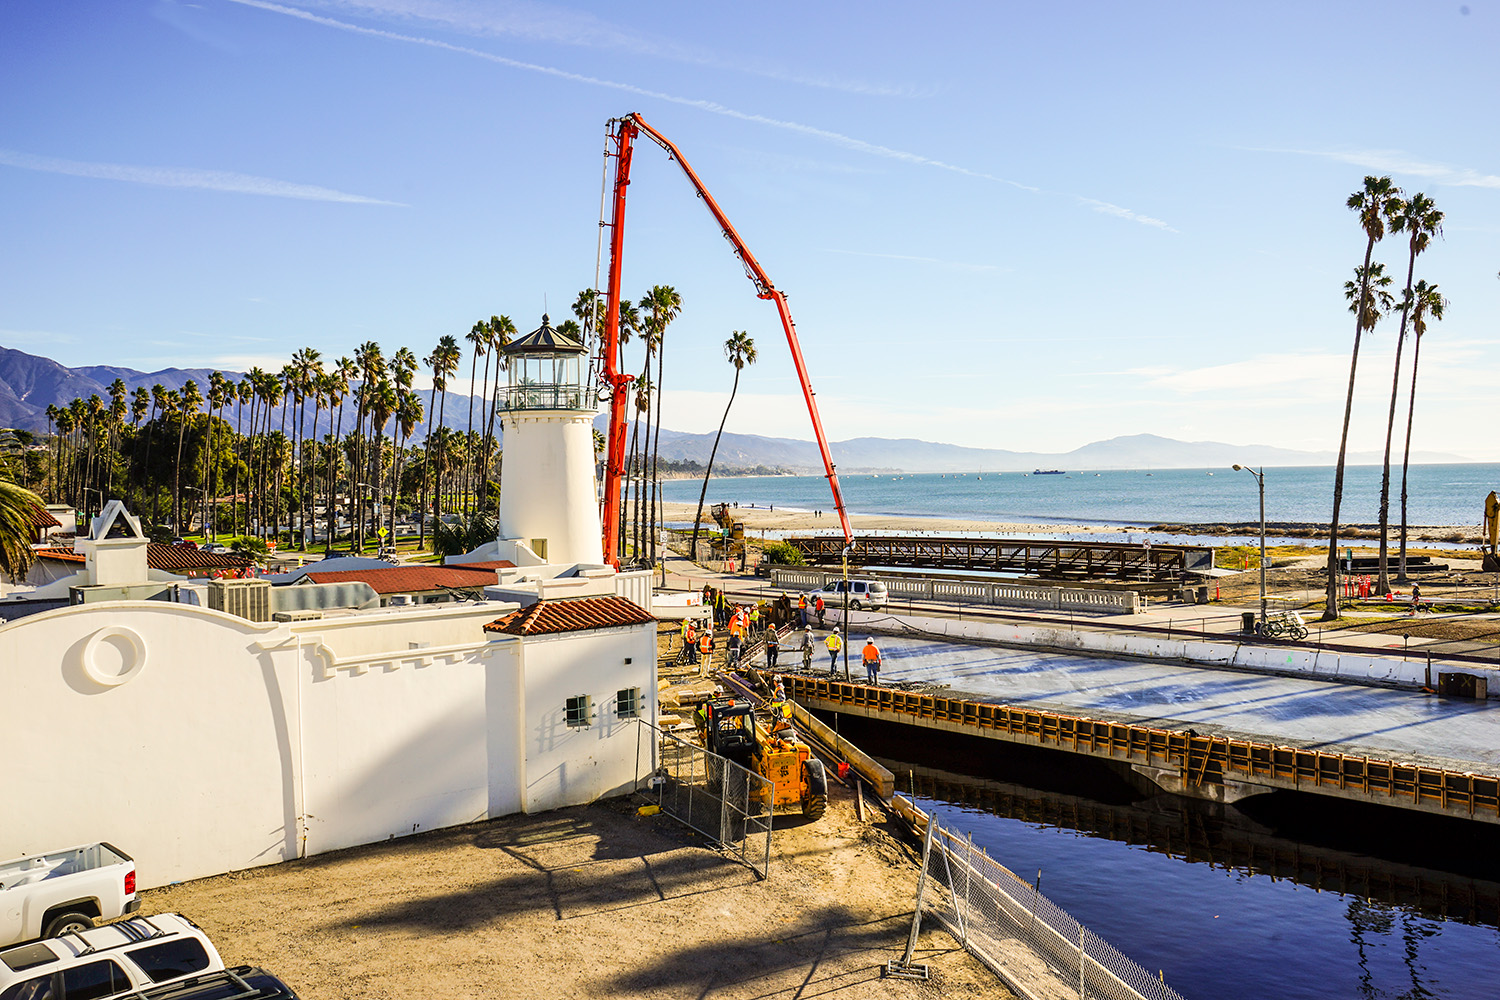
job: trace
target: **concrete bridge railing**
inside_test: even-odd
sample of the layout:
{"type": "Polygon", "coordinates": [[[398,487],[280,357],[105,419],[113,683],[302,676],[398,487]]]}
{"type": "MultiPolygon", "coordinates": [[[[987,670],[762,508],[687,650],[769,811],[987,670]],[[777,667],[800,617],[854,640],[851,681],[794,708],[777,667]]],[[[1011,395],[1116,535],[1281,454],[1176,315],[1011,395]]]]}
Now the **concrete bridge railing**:
{"type": "MultiPolygon", "coordinates": [[[[877,580],[885,584],[892,597],[919,600],[941,600],[962,603],[1063,611],[1079,611],[1109,614],[1137,614],[1141,604],[1138,592],[1049,587],[1029,584],[990,583],[935,578],[891,577],[860,573],[860,578],[877,580]]],[[[778,566],[771,569],[772,584],[777,588],[817,590],[840,579],[843,575],[814,569],[778,566]]]]}

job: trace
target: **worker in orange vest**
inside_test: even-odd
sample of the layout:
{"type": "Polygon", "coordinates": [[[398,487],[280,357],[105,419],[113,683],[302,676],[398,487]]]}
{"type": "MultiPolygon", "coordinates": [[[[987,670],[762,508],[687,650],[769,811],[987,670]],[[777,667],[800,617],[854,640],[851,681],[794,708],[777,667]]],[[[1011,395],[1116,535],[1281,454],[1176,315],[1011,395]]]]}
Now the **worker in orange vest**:
{"type": "Polygon", "coordinates": [[[683,632],[684,651],[687,655],[689,664],[696,664],[698,660],[696,628],[692,619],[684,619],[683,632]]]}
{"type": "Polygon", "coordinates": [[[706,675],[712,661],[713,647],[713,630],[706,626],[699,638],[699,651],[701,658],[699,662],[701,674],[706,675]]]}
{"type": "Polygon", "coordinates": [[[880,654],[872,638],[868,638],[862,652],[863,663],[867,673],[867,681],[872,686],[878,684],[878,674],[881,662],[880,654]]]}
{"type": "Polygon", "coordinates": [[[798,601],[799,619],[799,624],[804,627],[808,626],[808,616],[807,612],[808,608],[807,595],[804,593],[799,595],[798,601]]]}

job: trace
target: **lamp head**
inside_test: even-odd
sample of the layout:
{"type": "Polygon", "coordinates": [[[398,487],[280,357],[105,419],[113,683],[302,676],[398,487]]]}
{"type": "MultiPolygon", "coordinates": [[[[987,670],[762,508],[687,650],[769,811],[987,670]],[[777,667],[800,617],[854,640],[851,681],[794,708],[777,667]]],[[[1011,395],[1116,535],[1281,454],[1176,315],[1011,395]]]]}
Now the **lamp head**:
{"type": "Polygon", "coordinates": [[[1238,464],[1234,464],[1231,468],[1235,471],[1242,471],[1242,466],[1238,464]]]}

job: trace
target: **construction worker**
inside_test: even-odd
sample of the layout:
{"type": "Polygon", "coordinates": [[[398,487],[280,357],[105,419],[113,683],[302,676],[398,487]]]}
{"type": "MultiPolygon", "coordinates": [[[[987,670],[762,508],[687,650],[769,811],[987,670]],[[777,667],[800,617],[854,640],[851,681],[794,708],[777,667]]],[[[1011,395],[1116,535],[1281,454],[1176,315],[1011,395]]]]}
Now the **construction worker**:
{"type": "Polygon", "coordinates": [[[831,675],[837,673],[837,664],[839,652],[841,651],[843,643],[837,630],[835,630],[829,633],[825,640],[825,644],[830,656],[830,666],[829,671],[831,675]]]}
{"type": "Polygon", "coordinates": [[[753,641],[754,637],[759,633],[763,619],[762,609],[763,607],[763,601],[750,609],[748,613],[748,621],[747,638],[753,641]]]}
{"type": "Polygon", "coordinates": [[[862,651],[863,663],[867,673],[867,681],[871,686],[878,684],[878,674],[881,662],[880,653],[872,638],[867,637],[867,641],[862,651]]]}
{"type": "Polygon", "coordinates": [[[812,659],[814,652],[814,638],[811,626],[807,624],[804,628],[802,643],[800,648],[802,653],[803,667],[803,671],[810,671],[812,659]]]}
{"type": "Polygon", "coordinates": [[[698,653],[697,648],[698,638],[694,620],[686,617],[683,624],[682,634],[685,651],[687,655],[687,663],[696,665],[698,661],[698,653]]]}
{"type": "Polygon", "coordinates": [[[727,669],[733,670],[737,667],[742,646],[742,639],[740,634],[731,628],[729,636],[727,654],[727,669]]]}
{"type": "Polygon", "coordinates": [[[768,628],[766,632],[765,647],[767,669],[776,670],[780,649],[780,639],[778,631],[774,628],[768,628]]]}
{"type": "Polygon", "coordinates": [[[799,594],[798,602],[799,620],[799,624],[805,627],[809,626],[808,617],[808,603],[806,593],[799,594]]]}
{"type": "Polygon", "coordinates": [[[713,629],[707,622],[698,640],[698,648],[701,659],[695,662],[700,662],[700,674],[706,676],[712,662],[713,646],[713,629]]]}
{"type": "Polygon", "coordinates": [[[821,595],[815,597],[815,609],[818,621],[818,627],[823,629],[825,621],[825,612],[826,608],[825,603],[821,595]]]}

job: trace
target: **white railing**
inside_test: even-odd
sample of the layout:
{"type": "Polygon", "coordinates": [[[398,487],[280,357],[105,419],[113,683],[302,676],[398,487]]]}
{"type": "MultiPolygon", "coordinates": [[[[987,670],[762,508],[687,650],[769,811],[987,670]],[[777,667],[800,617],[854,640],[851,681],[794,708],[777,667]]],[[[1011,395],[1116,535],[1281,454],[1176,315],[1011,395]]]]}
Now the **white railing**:
{"type": "MultiPolygon", "coordinates": [[[[1142,605],[1136,591],[1101,590],[931,578],[871,576],[861,573],[859,578],[877,580],[884,583],[890,596],[913,600],[948,601],[956,603],[1019,607],[1061,611],[1084,611],[1115,614],[1136,614],[1142,605]]],[[[775,566],[771,571],[773,586],[786,589],[817,589],[841,578],[841,574],[827,573],[814,569],[775,566]]]]}

